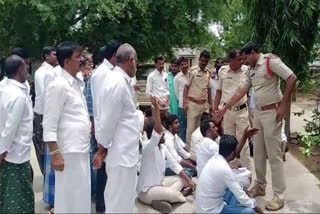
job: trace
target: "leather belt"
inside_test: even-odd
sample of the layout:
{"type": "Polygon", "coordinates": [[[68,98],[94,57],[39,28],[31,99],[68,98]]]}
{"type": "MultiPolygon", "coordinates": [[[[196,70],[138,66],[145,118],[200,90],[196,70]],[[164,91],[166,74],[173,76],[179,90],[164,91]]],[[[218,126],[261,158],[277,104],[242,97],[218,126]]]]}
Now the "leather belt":
{"type": "Polygon", "coordinates": [[[233,111],[239,111],[247,107],[246,103],[245,103],[241,105],[236,107],[231,107],[230,110],[233,111]]]}
{"type": "Polygon", "coordinates": [[[266,105],[259,108],[258,109],[262,111],[269,110],[277,109],[279,105],[279,103],[271,103],[273,104],[266,105]]]}
{"type": "Polygon", "coordinates": [[[191,101],[197,104],[201,105],[206,103],[206,100],[197,100],[192,97],[188,97],[189,101],[191,101]]]}

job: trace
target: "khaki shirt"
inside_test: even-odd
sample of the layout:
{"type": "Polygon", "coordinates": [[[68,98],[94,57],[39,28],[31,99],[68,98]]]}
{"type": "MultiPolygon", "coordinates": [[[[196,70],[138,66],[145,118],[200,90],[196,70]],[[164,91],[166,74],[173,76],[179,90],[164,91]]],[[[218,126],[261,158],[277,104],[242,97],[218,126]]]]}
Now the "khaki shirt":
{"type": "MultiPolygon", "coordinates": [[[[230,66],[228,65],[229,66],[224,66],[220,68],[219,75],[219,81],[218,83],[217,90],[221,90],[222,92],[221,102],[224,103],[228,103],[231,99],[233,95],[237,92],[237,90],[243,86],[246,80],[248,73],[248,67],[244,65],[243,64],[239,70],[235,72],[231,70],[230,66]]],[[[246,95],[240,99],[234,106],[238,107],[246,103],[247,99],[246,95]]]]}
{"type": "Polygon", "coordinates": [[[252,86],[255,93],[255,103],[258,108],[271,104],[280,102],[282,99],[282,93],[280,89],[280,78],[286,81],[288,77],[293,74],[292,70],[283,63],[280,58],[274,55],[270,54],[261,54],[254,68],[252,68],[249,72],[245,82],[244,87],[249,90],[252,86]],[[270,58],[269,65],[273,73],[273,77],[268,73],[267,68],[266,62],[268,57],[270,58]]]}
{"type": "Polygon", "coordinates": [[[195,66],[191,68],[190,69],[190,77],[188,80],[186,85],[190,87],[189,88],[188,97],[190,97],[194,98],[198,100],[207,100],[208,98],[208,90],[210,87],[210,83],[209,85],[210,79],[210,72],[207,68],[203,71],[198,67],[200,66],[195,66]]]}

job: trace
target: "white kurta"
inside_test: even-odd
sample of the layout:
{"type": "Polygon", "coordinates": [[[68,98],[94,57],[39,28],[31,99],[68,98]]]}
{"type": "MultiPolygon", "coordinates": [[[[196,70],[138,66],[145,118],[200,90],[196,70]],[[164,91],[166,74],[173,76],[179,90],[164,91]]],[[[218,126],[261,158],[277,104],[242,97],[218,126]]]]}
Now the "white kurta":
{"type": "Polygon", "coordinates": [[[91,188],[89,155],[90,143],[90,129],[91,125],[85,99],[81,89],[84,84],[80,79],[72,77],[67,71],[63,70],[51,83],[47,90],[45,97],[43,124],[43,137],[45,142],[56,141],[64,160],[64,168],[63,172],[55,171],[55,200],[54,205],[55,209],[55,213],[87,213],[91,212],[91,188]]]}
{"type": "Polygon", "coordinates": [[[33,124],[33,119],[32,102],[30,97],[28,94],[28,89],[26,85],[15,80],[11,79],[7,79],[5,84],[0,90],[0,154],[8,152],[5,158],[5,160],[11,163],[20,164],[25,162],[30,159],[30,155],[32,142],[33,124]]]}
{"type": "Polygon", "coordinates": [[[168,82],[167,84],[168,73],[164,70],[161,72],[160,72],[156,69],[148,75],[147,79],[146,90],[146,94],[152,96],[150,95],[160,98],[165,98],[169,95],[168,82]]]}
{"type": "Polygon", "coordinates": [[[185,159],[189,159],[191,155],[190,155],[189,151],[188,153],[185,149],[184,150],[185,144],[177,134],[173,135],[170,131],[166,130],[165,131],[165,147],[166,145],[169,151],[176,160],[176,161],[180,163],[181,162],[181,158],[185,159]],[[179,156],[180,158],[177,157],[179,156]]]}
{"type": "Polygon", "coordinates": [[[148,144],[144,148],[142,152],[142,157],[140,174],[137,189],[137,193],[146,192],[151,188],[155,186],[161,186],[163,180],[165,176],[165,171],[167,166],[177,174],[179,174],[183,169],[179,163],[175,160],[164,145],[158,145],[161,137],[157,132],[153,131],[152,136],[148,144]]]}
{"type": "Polygon", "coordinates": [[[52,73],[53,66],[44,61],[41,66],[38,70],[36,70],[34,78],[35,92],[35,97],[34,112],[36,112],[38,114],[43,115],[44,104],[44,100],[45,92],[46,88],[44,80],[46,79],[46,75],[50,75],[51,71],[52,73]]]}
{"type": "Polygon", "coordinates": [[[99,93],[100,88],[102,90],[104,89],[103,84],[104,80],[107,75],[113,71],[114,67],[107,59],[104,59],[103,63],[99,65],[97,69],[92,74],[90,79],[91,83],[91,90],[93,105],[93,111],[95,128],[95,132],[98,143],[100,143],[98,139],[99,131],[98,133],[99,121],[99,117],[101,116],[101,112],[103,108],[102,101],[101,102],[102,97],[99,93]]]}
{"type": "Polygon", "coordinates": [[[105,195],[106,213],[133,213],[136,194],[137,170],[137,166],[139,159],[139,138],[140,128],[139,117],[133,100],[134,92],[132,85],[130,84],[131,78],[120,67],[116,67],[105,79],[103,83],[104,88],[98,91],[103,109],[99,118],[99,125],[97,139],[101,145],[108,149],[108,153],[106,159],[106,171],[108,175],[108,179],[105,191],[105,195]]]}
{"type": "Polygon", "coordinates": [[[196,151],[197,153],[198,148],[203,140],[204,137],[202,135],[200,129],[200,127],[199,127],[192,133],[191,138],[191,144],[190,149],[191,159],[195,161],[196,161],[197,157],[196,151]]]}
{"type": "Polygon", "coordinates": [[[199,178],[200,176],[202,171],[205,166],[210,159],[215,155],[219,153],[219,147],[220,137],[218,137],[213,141],[212,139],[205,137],[199,147],[196,152],[197,156],[197,173],[199,178]]]}

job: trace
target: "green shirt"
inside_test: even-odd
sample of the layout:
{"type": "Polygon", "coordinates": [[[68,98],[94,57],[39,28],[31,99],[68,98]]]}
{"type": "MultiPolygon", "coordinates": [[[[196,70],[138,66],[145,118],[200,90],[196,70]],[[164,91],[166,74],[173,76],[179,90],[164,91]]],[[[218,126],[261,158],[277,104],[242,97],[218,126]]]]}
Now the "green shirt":
{"type": "Polygon", "coordinates": [[[169,72],[168,77],[168,83],[170,103],[169,110],[171,114],[179,115],[178,114],[178,106],[179,108],[178,100],[175,93],[174,86],[174,77],[172,73],[173,72],[169,72]]]}

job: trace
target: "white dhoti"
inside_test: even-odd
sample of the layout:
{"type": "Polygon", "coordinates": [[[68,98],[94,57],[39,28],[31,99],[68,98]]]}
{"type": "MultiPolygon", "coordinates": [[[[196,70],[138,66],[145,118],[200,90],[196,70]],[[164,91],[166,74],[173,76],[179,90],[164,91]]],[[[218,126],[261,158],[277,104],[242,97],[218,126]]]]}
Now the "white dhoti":
{"type": "Polygon", "coordinates": [[[137,196],[136,188],[137,180],[137,166],[131,167],[130,168],[121,166],[109,167],[106,162],[106,170],[108,178],[104,194],[105,200],[105,204],[106,208],[105,213],[133,213],[135,205],[135,200],[137,196]]]}
{"type": "Polygon", "coordinates": [[[54,213],[91,213],[91,191],[90,168],[89,153],[72,153],[63,155],[64,161],[64,171],[55,171],[55,192],[54,213]]]}

